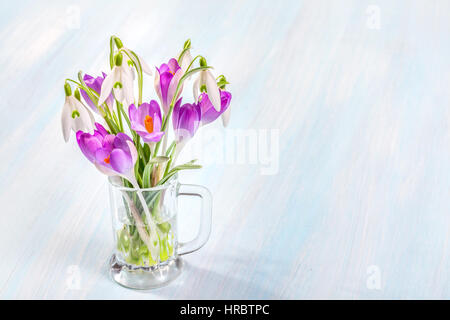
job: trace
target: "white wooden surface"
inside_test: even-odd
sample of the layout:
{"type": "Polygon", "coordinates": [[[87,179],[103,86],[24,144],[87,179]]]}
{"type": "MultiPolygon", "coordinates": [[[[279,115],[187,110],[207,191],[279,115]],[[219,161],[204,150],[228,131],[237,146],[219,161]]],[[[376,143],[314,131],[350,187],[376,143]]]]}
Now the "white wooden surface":
{"type": "MultiPolygon", "coordinates": [[[[121,299],[240,298],[352,298],[450,298],[450,196],[450,98],[450,1],[395,1],[163,1],[118,2],[108,1],[20,1],[0,3],[0,101],[1,123],[0,136],[0,198],[2,207],[0,229],[0,298],[28,298],[121,299]],[[107,276],[107,261],[113,248],[106,181],[83,157],[74,142],[64,144],[60,128],[60,114],[64,99],[63,81],[81,70],[94,74],[107,69],[108,39],[114,33],[155,66],[177,54],[184,40],[190,37],[196,52],[204,54],[219,73],[226,73],[233,95],[231,125],[226,131],[272,129],[279,131],[279,169],[274,175],[263,175],[259,164],[215,163],[198,172],[182,176],[182,181],[206,185],[214,194],[214,219],[211,239],[203,249],[186,257],[187,267],[184,274],[168,287],[143,293],[115,285],[107,276]]],[[[185,232],[192,232],[195,218],[185,217],[185,232]]],[[[202,128],[204,134],[221,132],[218,125],[202,128]]],[[[151,89],[145,97],[157,97],[151,89]]],[[[152,78],[144,83],[151,88],[152,78]]]]}

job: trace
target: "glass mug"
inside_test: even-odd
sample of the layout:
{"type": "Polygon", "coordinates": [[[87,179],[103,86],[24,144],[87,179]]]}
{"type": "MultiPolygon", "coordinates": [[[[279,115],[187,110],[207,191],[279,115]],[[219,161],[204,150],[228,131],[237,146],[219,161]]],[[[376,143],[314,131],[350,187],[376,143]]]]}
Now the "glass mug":
{"type": "Polygon", "coordinates": [[[110,275],[116,282],[125,287],[137,289],[149,289],[163,286],[176,278],[181,272],[183,265],[180,256],[193,252],[201,248],[208,240],[211,229],[212,198],[208,189],[198,185],[180,184],[176,175],[163,185],[144,189],[138,189],[125,187],[121,178],[110,176],[109,181],[110,198],[115,249],[110,261],[110,275]],[[202,201],[199,230],[197,236],[191,241],[184,243],[178,241],[177,223],[178,207],[177,201],[179,196],[191,196],[200,197],[202,201]]]}

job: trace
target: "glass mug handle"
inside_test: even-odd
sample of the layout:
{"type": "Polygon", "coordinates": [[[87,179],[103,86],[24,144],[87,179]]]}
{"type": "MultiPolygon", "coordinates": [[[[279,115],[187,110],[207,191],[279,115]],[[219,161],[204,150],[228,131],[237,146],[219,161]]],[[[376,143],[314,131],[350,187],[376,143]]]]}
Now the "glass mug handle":
{"type": "Polygon", "coordinates": [[[211,231],[212,209],[212,197],[210,191],[206,188],[202,186],[198,185],[186,184],[179,184],[177,196],[193,196],[200,197],[202,202],[201,206],[200,225],[199,231],[197,235],[193,240],[186,242],[180,242],[178,245],[178,255],[182,255],[191,253],[201,248],[207,241],[209,237],[211,231]]]}

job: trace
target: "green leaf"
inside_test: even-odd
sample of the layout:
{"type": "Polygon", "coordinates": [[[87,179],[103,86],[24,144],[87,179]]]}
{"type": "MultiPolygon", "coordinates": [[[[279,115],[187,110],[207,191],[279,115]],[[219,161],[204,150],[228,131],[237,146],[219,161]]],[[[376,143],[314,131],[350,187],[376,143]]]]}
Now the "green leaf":
{"type": "Polygon", "coordinates": [[[173,141],[168,148],[166,152],[166,156],[169,156],[171,153],[173,149],[176,145],[176,143],[177,142],[173,141]]]}
{"type": "Polygon", "coordinates": [[[170,231],[171,227],[171,226],[168,222],[164,222],[157,225],[157,226],[162,232],[166,234],[170,231]]]}
{"type": "Polygon", "coordinates": [[[143,147],[143,151],[145,159],[145,162],[148,162],[150,158],[151,154],[150,148],[148,144],[146,142],[143,147]]]}
{"type": "Polygon", "coordinates": [[[159,156],[155,157],[151,159],[150,159],[148,163],[150,164],[154,164],[156,163],[161,164],[159,163],[164,163],[170,160],[170,158],[166,156],[159,156]]]}
{"type": "Polygon", "coordinates": [[[191,164],[184,164],[186,165],[181,165],[176,167],[172,169],[172,171],[174,170],[181,171],[179,170],[194,169],[199,169],[203,167],[201,165],[191,164]]]}
{"type": "Polygon", "coordinates": [[[176,171],[188,169],[197,169],[202,168],[202,166],[194,163],[198,160],[196,159],[194,159],[184,164],[174,167],[169,173],[173,171],[176,171]]]}
{"type": "Polygon", "coordinates": [[[143,188],[149,188],[150,186],[150,177],[152,165],[152,163],[148,162],[144,169],[143,176],[142,181],[143,179],[143,188]]]}

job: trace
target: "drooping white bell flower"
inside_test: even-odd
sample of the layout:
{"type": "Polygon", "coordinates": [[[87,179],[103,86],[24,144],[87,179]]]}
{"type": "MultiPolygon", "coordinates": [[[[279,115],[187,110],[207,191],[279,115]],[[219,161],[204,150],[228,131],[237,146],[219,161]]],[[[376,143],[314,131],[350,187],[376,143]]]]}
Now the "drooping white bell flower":
{"type": "MultiPolygon", "coordinates": [[[[152,70],[148,65],[142,58],[142,57],[137,54],[128,48],[124,47],[122,42],[121,41],[118,37],[114,37],[114,41],[118,49],[121,50],[125,51],[127,58],[127,59],[131,59],[131,60],[136,66],[139,65],[141,66],[143,72],[151,76],[152,74],[152,70]]],[[[134,77],[134,72],[133,75],[134,77]]]]}
{"type": "Polygon", "coordinates": [[[144,60],[140,56],[133,52],[129,49],[124,47],[123,49],[131,59],[132,62],[136,65],[140,64],[141,67],[143,72],[151,76],[152,76],[152,70],[144,60]]]}
{"type": "Polygon", "coordinates": [[[115,64],[110,73],[105,79],[102,84],[101,91],[98,103],[99,105],[103,104],[108,97],[112,90],[115,98],[120,102],[128,106],[134,103],[133,82],[134,76],[131,67],[127,64],[128,59],[123,60],[123,55],[120,53],[118,53],[115,58],[115,64]]]}
{"type": "MultiPolygon", "coordinates": [[[[221,108],[221,101],[219,89],[215,78],[209,69],[206,69],[199,72],[198,78],[194,81],[193,88],[193,92],[195,100],[197,103],[200,90],[201,90],[202,86],[206,86],[206,91],[211,102],[214,107],[219,112],[221,108]]],[[[205,58],[200,58],[200,66],[207,66],[205,58]]]]}
{"type": "Polygon", "coordinates": [[[61,119],[61,121],[63,136],[66,143],[69,139],[71,130],[75,132],[75,133],[80,130],[87,132],[93,133],[95,120],[91,111],[79,101],[76,97],[71,94],[71,90],[70,85],[66,83],[64,87],[66,92],[65,105],[64,103],[61,119]]]}

